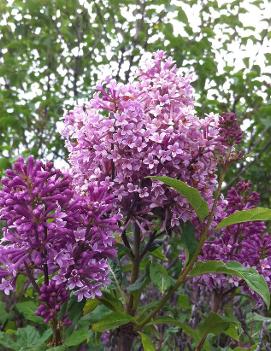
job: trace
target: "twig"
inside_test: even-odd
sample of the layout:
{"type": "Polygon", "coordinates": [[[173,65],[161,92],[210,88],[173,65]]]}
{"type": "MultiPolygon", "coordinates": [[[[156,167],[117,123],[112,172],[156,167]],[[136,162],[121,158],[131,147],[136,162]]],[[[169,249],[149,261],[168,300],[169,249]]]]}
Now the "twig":
{"type": "Polygon", "coordinates": [[[25,261],[24,263],[27,275],[29,279],[32,284],[33,287],[39,295],[40,291],[39,287],[34,278],[31,271],[25,261]]]}
{"type": "Polygon", "coordinates": [[[123,302],[126,302],[126,296],[124,292],[121,288],[116,276],[113,270],[110,265],[109,263],[108,267],[109,265],[109,269],[112,275],[115,282],[117,288],[123,300],[123,302]]]}
{"type": "Polygon", "coordinates": [[[264,321],[262,325],[262,327],[259,334],[259,341],[257,347],[255,351],[261,351],[262,349],[263,344],[263,340],[265,333],[267,325],[267,321],[264,321]]]}

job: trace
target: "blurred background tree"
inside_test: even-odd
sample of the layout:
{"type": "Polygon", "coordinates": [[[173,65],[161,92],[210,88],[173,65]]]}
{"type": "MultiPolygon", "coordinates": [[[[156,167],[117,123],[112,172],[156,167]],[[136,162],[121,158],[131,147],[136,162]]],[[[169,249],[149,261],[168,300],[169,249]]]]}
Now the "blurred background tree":
{"type": "Polygon", "coordinates": [[[240,176],[250,178],[264,197],[265,204],[270,206],[271,166],[270,156],[271,144],[271,106],[270,102],[271,82],[271,46],[270,21],[271,5],[269,0],[222,0],[218,1],[198,0],[179,1],[161,0],[9,0],[1,0],[0,5],[0,149],[0,170],[6,168],[20,154],[29,154],[58,161],[65,158],[65,149],[56,127],[64,112],[80,101],[86,101],[91,95],[98,79],[106,75],[113,75],[117,81],[128,81],[143,53],[163,49],[173,56],[178,65],[194,74],[194,86],[198,97],[197,108],[200,115],[212,112],[236,111],[246,131],[245,156],[228,179],[230,184],[240,176]]]}

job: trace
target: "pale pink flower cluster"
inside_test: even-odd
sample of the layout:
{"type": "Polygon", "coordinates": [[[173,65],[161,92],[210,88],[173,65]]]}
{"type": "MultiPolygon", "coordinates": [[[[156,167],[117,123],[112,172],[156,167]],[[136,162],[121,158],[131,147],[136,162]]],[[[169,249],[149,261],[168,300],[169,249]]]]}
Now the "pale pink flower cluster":
{"type": "Polygon", "coordinates": [[[143,233],[149,230],[149,224],[157,214],[166,223],[173,227],[183,221],[195,219],[195,213],[184,198],[161,184],[146,177],[157,175],[164,175],[180,179],[197,188],[211,205],[216,181],[217,161],[214,151],[224,146],[219,145],[218,138],[219,131],[216,116],[208,116],[200,120],[195,114],[192,87],[190,83],[191,77],[183,75],[176,67],[172,59],[166,57],[164,52],[158,51],[146,67],[141,68],[133,84],[122,85],[108,79],[98,85],[96,94],[88,103],[75,109],[65,116],[65,126],[62,133],[66,140],[75,185],[83,191],[92,182],[109,187],[117,199],[117,204],[124,216],[135,218],[143,233]]]}

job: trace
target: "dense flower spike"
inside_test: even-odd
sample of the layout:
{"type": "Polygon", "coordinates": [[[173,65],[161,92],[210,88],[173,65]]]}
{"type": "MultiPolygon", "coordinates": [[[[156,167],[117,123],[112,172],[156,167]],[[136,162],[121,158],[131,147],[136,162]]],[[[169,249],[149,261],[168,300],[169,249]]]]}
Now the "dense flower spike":
{"type": "Polygon", "coordinates": [[[56,285],[54,281],[52,281],[47,285],[45,284],[41,286],[39,299],[41,303],[40,304],[37,311],[37,315],[43,317],[46,323],[55,318],[57,314],[60,310],[63,303],[67,301],[68,297],[68,293],[64,284],[56,285]]]}
{"type": "MultiPolygon", "coordinates": [[[[71,290],[81,300],[85,297],[93,297],[101,294],[101,288],[109,283],[108,272],[108,258],[113,257],[115,253],[113,246],[113,231],[117,230],[117,222],[120,216],[110,216],[113,204],[112,197],[108,195],[105,187],[89,186],[84,196],[75,193],[71,185],[71,177],[54,168],[51,163],[44,164],[30,157],[26,162],[21,158],[15,163],[12,169],[6,172],[6,176],[2,181],[2,188],[0,192],[0,219],[5,221],[3,237],[0,248],[0,260],[1,264],[0,277],[1,281],[0,288],[6,293],[12,290],[17,274],[24,273],[33,281],[38,274],[42,273],[48,285],[49,278],[54,280],[46,287],[42,287],[48,292],[56,283],[56,289],[61,286],[67,290],[71,290]]],[[[51,318],[52,313],[44,310],[47,318],[51,318]]]]}
{"type": "Polygon", "coordinates": [[[124,216],[135,218],[143,233],[149,231],[149,222],[154,214],[160,214],[165,222],[175,226],[182,221],[195,218],[195,214],[189,206],[186,200],[159,183],[145,178],[151,175],[165,175],[178,178],[199,189],[206,200],[211,203],[216,181],[217,162],[214,151],[218,146],[219,132],[215,115],[201,119],[197,118],[194,113],[192,90],[189,77],[184,77],[177,69],[173,61],[167,58],[164,52],[158,51],[150,63],[140,71],[137,81],[129,85],[121,85],[109,79],[98,85],[96,94],[90,102],[66,115],[64,128],[62,133],[66,140],[66,145],[69,151],[75,185],[83,190],[91,182],[108,186],[118,199],[118,205],[124,216]]]}
{"type": "MultiPolygon", "coordinates": [[[[271,237],[266,231],[266,227],[264,222],[248,222],[240,224],[233,225],[223,229],[222,234],[215,238],[213,238],[204,245],[203,252],[201,259],[205,260],[238,261],[245,266],[255,267],[265,278],[271,289],[271,237]]],[[[249,209],[258,206],[260,198],[259,194],[251,190],[252,186],[250,182],[242,180],[236,186],[231,188],[228,192],[224,209],[224,216],[230,215],[237,210],[249,209]]],[[[225,292],[231,287],[239,285],[239,280],[216,275],[208,275],[199,280],[209,289],[214,289],[221,292],[225,292]]]]}
{"type": "Polygon", "coordinates": [[[218,126],[219,126],[219,136],[220,134],[219,140],[224,144],[228,146],[231,146],[235,144],[239,144],[242,140],[242,133],[239,123],[238,125],[236,114],[232,112],[228,112],[230,113],[223,113],[220,118],[218,126]]]}

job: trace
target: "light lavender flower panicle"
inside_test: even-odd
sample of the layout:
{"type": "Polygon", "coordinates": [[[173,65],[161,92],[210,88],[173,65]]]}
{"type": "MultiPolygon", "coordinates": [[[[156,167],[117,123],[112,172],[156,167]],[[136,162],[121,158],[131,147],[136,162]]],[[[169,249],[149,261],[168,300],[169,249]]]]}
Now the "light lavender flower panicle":
{"type": "Polygon", "coordinates": [[[171,58],[167,58],[164,52],[158,51],[148,63],[139,71],[137,79],[131,84],[119,84],[108,78],[97,86],[97,92],[87,105],[77,107],[65,116],[65,124],[62,134],[66,140],[74,183],[77,189],[85,190],[90,182],[108,187],[117,200],[117,205],[124,217],[128,215],[138,220],[145,233],[153,232],[150,225],[154,216],[159,216],[172,227],[177,227],[181,222],[195,219],[196,215],[185,199],[156,181],[145,178],[154,175],[164,175],[181,179],[199,190],[211,206],[213,195],[217,180],[216,175],[218,162],[214,151],[225,147],[224,145],[218,146],[219,129],[217,116],[211,115],[200,120],[195,114],[191,76],[185,76],[179,71],[171,58]]]}

